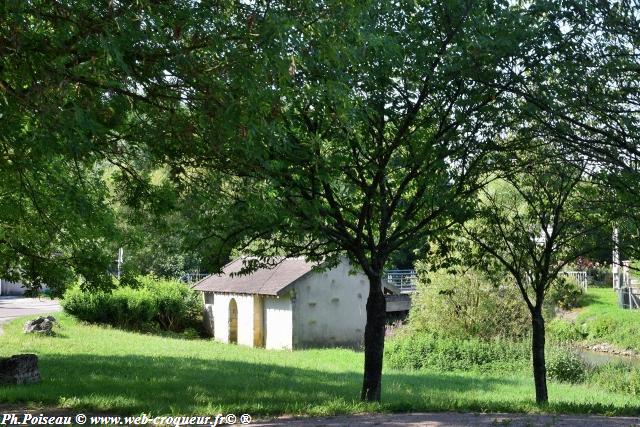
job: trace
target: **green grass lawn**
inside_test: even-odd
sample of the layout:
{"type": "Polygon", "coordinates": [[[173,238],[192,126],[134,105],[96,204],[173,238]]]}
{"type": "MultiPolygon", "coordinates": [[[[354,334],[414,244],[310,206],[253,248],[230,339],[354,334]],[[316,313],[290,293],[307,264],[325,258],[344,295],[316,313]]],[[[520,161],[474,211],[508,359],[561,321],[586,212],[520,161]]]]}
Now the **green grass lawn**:
{"type": "Polygon", "coordinates": [[[636,321],[640,320],[640,313],[633,310],[626,310],[619,307],[617,301],[617,294],[611,287],[601,288],[592,287],[587,290],[586,296],[587,298],[587,305],[580,309],[580,317],[605,314],[614,316],[620,319],[625,319],[629,320],[633,319],[636,321]]]}
{"type": "MultiPolygon", "coordinates": [[[[289,414],[333,414],[378,411],[439,411],[443,410],[525,412],[539,411],[534,402],[533,383],[528,374],[486,375],[476,373],[402,372],[385,369],[383,381],[383,405],[364,405],[358,401],[363,357],[361,353],[344,350],[270,351],[216,343],[209,340],[189,340],[133,333],[105,327],[81,324],[65,314],[58,314],[61,324],[58,335],[53,337],[26,335],[21,332],[21,319],[4,326],[5,333],[0,339],[2,354],[35,353],[39,356],[43,382],[33,385],[0,387],[0,402],[36,407],[52,406],[117,413],[125,415],[143,412],[154,415],[173,414],[249,413],[253,416],[289,414]]],[[[606,392],[595,387],[550,383],[550,405],[543,411],[638,415],[640,411],[640,397],[606,392]]]]}
{"type": "Polygon", "coordinates": [[[588,334],[588,341],[601,343],[606,342],[622,347],[640,351],[640,310],[633,310],[623,309],[618,306],[616,292],[611,288],[589,288],[586,295],[587,305],[580,309],[576,320],[578,324],[582,325],[588,334]]]}

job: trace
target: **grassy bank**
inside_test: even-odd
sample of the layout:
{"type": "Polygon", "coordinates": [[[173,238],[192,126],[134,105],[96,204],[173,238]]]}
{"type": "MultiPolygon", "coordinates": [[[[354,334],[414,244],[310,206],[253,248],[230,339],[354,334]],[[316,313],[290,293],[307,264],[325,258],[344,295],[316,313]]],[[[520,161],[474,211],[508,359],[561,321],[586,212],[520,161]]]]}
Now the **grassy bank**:
{"type": "Polygon", "coordinates": [[[610,343],[624,349],[632,349],[640,352],[640,310],[624,310],[617,305],[617,294],[610,288],[590,288],[586,296],[586,305],[576,310],[577,314],[575,321],[571,321],[559,319],[554,321],[557,325],[550,325],[551,334],[570,341],[582,341],[586,343],[610,343]]]}
{"type": "MultiPolygon", "coordinates": [[[[438,411],[449,410],[472,411],[539,412],[534,402],[532,381],[528,373],[496,374],[438,372],[431,370],[408,373],[385,368],[382,405],[364,405],[357,400],[363,363],[362,353],[345,350],[269,351],[215,343],[208,340],[188,340],[132,333],[106,327],[82,324],[60,313],[61,327],[57,336],[47,337],[21,334],[21,320],[5,325],[5,335],[0,338],[3,355],[31,352],[39,355],[43,380],[40,384],[17,387],[0,387],[0,403],[21,403],[27,406],[58,406],[76,409],[109,411],[126,414],[143,412],[152,414],[247,413],[254,415],[355,413],[365,411],[438,411]]],[[[568,412],[635,415],[640,411],[640,397],[607,392],[598,387],[551,383],[549,412],[568,412]]]]}

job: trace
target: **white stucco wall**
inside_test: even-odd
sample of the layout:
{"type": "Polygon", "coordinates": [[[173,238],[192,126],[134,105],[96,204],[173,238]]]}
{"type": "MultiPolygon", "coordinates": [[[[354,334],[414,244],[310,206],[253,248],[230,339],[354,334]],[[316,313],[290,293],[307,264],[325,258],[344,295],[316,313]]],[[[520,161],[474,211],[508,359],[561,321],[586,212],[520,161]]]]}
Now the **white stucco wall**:
{"type": "Polygon", "coordinates": [[[214,296],[213,310],[214,320],[214,338],[219,342],[229,343],[229,307],[231,299],[235,299],[238,311],[238,322],[237,326],[238,344],[249,346],[253,346],[253,325],[254,313],[253,306],[254,300],[252,295],[236,294],[216,293],[214,296]]]}
{"type": "Polygon", "coordinates": [[[304,276],[295,283],[295,300],[293,304],[293,348],[328,346],[347,346],[358,347],[362,345],[366,320],[366,302],[369,291],[369,285],[367,277],[362,273],[354,275],[349,275],[349,262],[345,260],[335,269],[319,273],[312,272],[304,276]]]}
{"type": "Polygon", "coordinates": [[[343,346],[358,347],[362,345],[366,318],[366,304],[369,286],[367,277],[361,272],[351,276],[349,262],[345,260],[333,270],[318,273],[313,271],[299,279],[287,290],[285,295],[278,297],[254,295],[221,293],[210,294],[205,297],[205,314],[212,316],[211,326],[216,340],[225,343],[229,342],[229,305],[232,298],[236,301],[238,312],[238,344],[249,346],[263,346],[269,349],[292,349],[310,347],[326,347],[343,346]]]}
{"type": "MultiPolygon", "coordinates": [[[[0,296],[19,296],[24,294],[27,289],[23,288],[21,283],[17,283],[8,281],[0,278],[0,296]]],[[[43,289],[46,289],[46,285],[43,289]]]]}
{"type": "Polygon", "coordinates": [[[280,297],[264,297],[264,322],[265,328],[264,332],[265,346],[268,349],[293,349],[292,320],[293,320],[292,311],[292,305],[290,297],[287,295],[280,297]]]}
{"type": "MultiPolygon", "coordinates": [[[[4,279],[0,279],[0,296],[19,296],[24,295],[27,289],[23,287],[22,283],[8,281],[4,279]]],[[[45,284],[41,285],[41,292],[46,291],[49,287],[45,284]]]]}

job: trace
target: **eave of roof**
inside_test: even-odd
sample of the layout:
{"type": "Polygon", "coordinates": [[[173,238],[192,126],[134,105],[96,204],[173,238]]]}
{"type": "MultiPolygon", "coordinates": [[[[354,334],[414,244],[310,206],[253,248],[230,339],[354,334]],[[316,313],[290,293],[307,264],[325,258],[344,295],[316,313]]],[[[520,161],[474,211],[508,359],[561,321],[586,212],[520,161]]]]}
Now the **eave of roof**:
{"type": "Polygon", "coordinates": [[[226,265],[223,269],[222,274],[211,275],[201,280],[192,286],[192,289],[205,292],[251,294],[268,295],[277,296],[282,295],[291,284],[305,275],[312,271],[314,265],[300,258],[287,258],[282,260],[272,269],[263,268],[250,273],[241,275],[233,274],[240,271],[243,265],[243,258],[239,258],[226,265]]]}

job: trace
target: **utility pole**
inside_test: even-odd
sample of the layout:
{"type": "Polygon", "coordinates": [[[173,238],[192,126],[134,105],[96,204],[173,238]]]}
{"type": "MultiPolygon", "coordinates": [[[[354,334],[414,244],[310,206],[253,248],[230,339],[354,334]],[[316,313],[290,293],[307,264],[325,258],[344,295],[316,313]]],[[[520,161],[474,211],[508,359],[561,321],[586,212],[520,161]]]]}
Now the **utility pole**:
{"type": "Polygon", "coordinates": [[[120,279],[121,275],[121,269],[123,262],[123,257],[124,253],[123,248],[119,248],[118,250],[117,263],[117,278],[120,279]]]}

